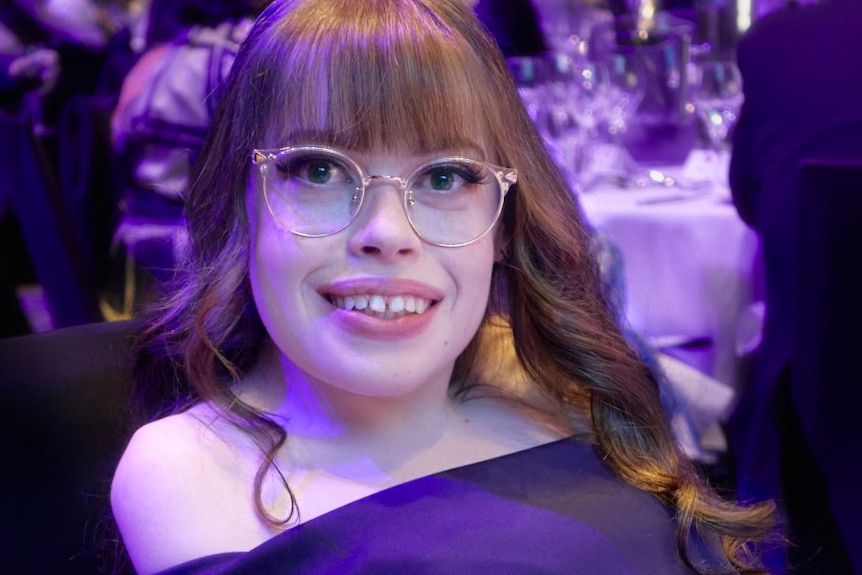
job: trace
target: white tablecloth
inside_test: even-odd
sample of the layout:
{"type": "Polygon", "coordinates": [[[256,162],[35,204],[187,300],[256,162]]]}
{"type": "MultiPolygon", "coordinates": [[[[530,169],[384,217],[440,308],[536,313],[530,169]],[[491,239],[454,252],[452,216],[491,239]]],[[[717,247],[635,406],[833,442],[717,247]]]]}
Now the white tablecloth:
{"type": "Polygon", "coordinates": [[[738,387],[738,360],[735,347],[737,323],[740,313],[754,298],[753,288],[758,266],[758,242],[756,236],[739,218],[731,203],[726,189],[715,189],[683,199],[678,197],[688,193],[674,188],[618,189],[605,184],[580,195],[580,201],[588,218],[594,226],[605,229],[622,253],[627,292],[627,316],[633,328],[648,338],[679,336],[691,338],[706,337],[712,339],[712,346],[695,357],[695,368],[734,388],[738,387]]]}

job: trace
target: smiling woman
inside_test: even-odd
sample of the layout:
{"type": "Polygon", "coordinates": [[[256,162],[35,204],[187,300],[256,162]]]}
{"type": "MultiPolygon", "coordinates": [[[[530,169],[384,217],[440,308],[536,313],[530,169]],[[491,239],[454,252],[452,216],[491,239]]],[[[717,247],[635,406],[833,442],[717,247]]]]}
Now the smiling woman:
{"type": "Polygon", "coordinates": [[[285,0],[275,2],[257,19],[231,70],[188,197],[190,252],[179,279],[153,315],[140,343],[136,377],[138,405],[148,423],[137,430],[116,472],[112,492],[113,511],[131,558],[140,573],[478,573],[759,573],[753,545],[770,532],[772,507],[738,507],[714,495],[674,443],[653,374],[626,344],[602,289],[581,214],[522,105],[499,50],[469,9],[456,0],[285,0]]]}

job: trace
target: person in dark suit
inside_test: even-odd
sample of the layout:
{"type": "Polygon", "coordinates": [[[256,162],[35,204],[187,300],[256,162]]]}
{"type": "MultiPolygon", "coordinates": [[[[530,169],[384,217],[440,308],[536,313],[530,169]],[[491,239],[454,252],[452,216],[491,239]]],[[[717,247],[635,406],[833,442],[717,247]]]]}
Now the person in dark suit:
{"type": "Polygon", "coordinates": [[[752,377],[728,423],[728,433],[737,471],[739,497],[757,500],[782,496],[789,529],[788,559],[795,573],[861,573],[862,563],[852,567],[849,555],[862,538],[858,526],[837,523],[827,498],[831,463],[811,452],[804,422],[814,416],[790,398],[794,395],[791,361],[797,329],[802,334],[805,327],[795,325],[797,267],[796,260],[799,160],[806,157],[862,157],[862,61],[858,57],[862,2],[851,0],[825,0],[817,5],[783,9],[757,21],[738,43],[737,58],[742,75],[745,100],[733,137],[733,149],[729,175],[733,201],[742,219],[757,232],[762,245],[766,282],[766,312],[763,336],[752,377]]]}

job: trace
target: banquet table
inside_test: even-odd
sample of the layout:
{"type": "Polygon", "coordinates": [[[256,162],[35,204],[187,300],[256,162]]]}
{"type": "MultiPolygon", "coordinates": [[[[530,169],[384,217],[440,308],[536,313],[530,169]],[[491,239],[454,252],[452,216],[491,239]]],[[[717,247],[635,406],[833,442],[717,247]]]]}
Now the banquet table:
{"type": "Polygon", "coordinates": [[[648,186],[643,188],[620,188],[611,183],[605,183],[578,194],[583,210],[593,226],[605,230],[622,254],[626,292],[626,316],[631,326],[643,336],[659,344],[703,340],[711,342],[695,350],[681,352],[679,358],[713,378],[736,389],[741,385],[741,362],[737,347],[739,321],[747,307],[757,299],[760,273],[758,238],[739,218],[731,202],[726,185],[718,184],[704,190],[687,190],[677,187],[648,186]]]}

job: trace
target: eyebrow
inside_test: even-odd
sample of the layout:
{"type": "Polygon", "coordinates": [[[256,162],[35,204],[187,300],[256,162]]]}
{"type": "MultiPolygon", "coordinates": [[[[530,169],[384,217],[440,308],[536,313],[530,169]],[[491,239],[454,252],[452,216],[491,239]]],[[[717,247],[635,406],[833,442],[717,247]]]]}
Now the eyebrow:
{"type": "MultiPolygon", "coordinates": [[[[459,153],[466,152],[473,152],[480,158],[487,161],[485,149],[472,139],[460,138],[454,143],[456,144],[451,148],[459,153]]],[[[427,153],[432,153],[445,151],[449,151],[448,147],[446,150],[435,149],[427,150],[427,153]]]]}
{"type": "Polygon", "coordinates": [[[287,134],[283,141],[278,144],[279,147],[293,146],[302,144],[315,145],[323,145],[328,146],[333,144],[336,140],[334,132],[325,130],[293,130],[287,134]]]}
{"type": "MultiPolygon", "coordinates": [[[[286,137],[276,145],[275,149],[286,147],[301,145],[332,146],[339,146],[338,139],[334,132],[326,130],[295,130],[288,133],[286,137]]],[[[477,159],[487,160],[485,149],[475,141],[469,138],[456,138],[452,145],[442,148],[435,148],[411,150],[418,154],[431,154],[445,152],[456,152],[460,155],[467,153],[476,155],[477,159]]],[[[339,147],[345,147],[345,151],[362,151],[361,148],[348,148],[344,146],[339,147]]]]}

